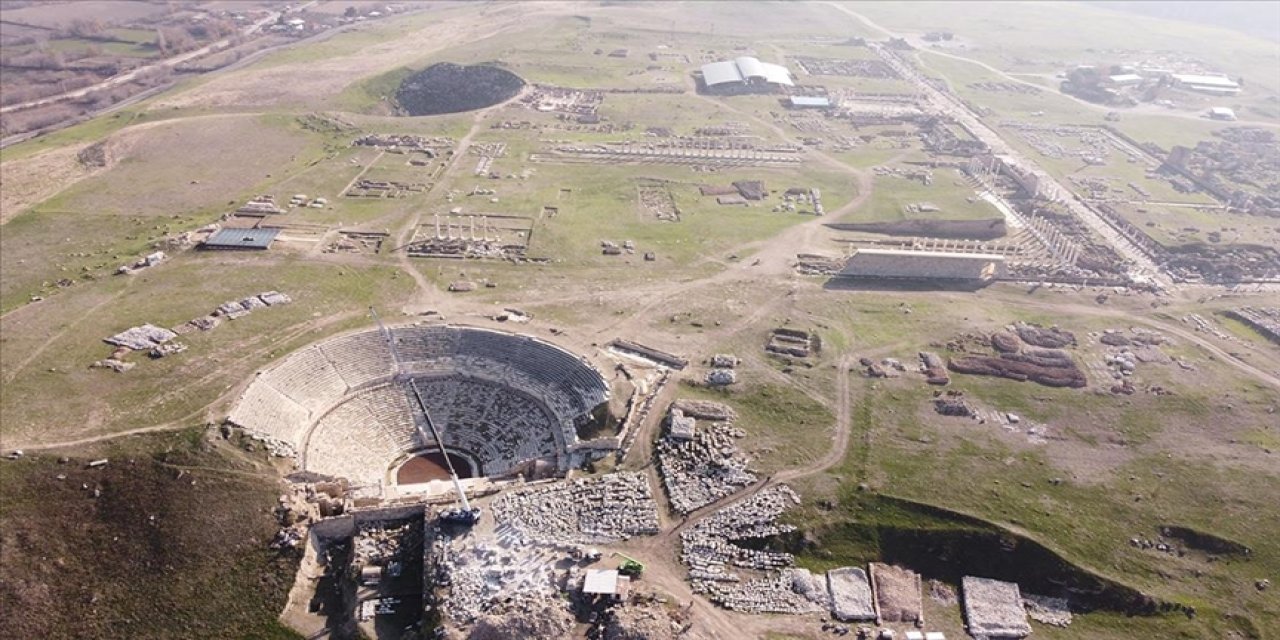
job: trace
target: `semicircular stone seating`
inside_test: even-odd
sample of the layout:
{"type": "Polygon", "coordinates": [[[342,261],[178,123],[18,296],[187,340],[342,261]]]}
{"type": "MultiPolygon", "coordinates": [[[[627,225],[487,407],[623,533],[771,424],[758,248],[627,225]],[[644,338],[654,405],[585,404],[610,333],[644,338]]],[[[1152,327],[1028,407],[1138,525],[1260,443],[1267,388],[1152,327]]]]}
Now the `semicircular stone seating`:
{"type": "Polygon", "coordinates": [[[576,442],[576,427],[610,396],[603,376],[588,361],[549,343],[531,337],[477,328],[450,326],[417,326],[391,329],[396,359],[379,329],[341,336],[298,350],[256,377],[240,398],[227,420],[253,434],[298,452],[303,469],[367,484],[386,482],[389,465],[409,454],[435,445],[420,436],[421,413],[405,382],[392,380],[398,366],[417,386],[447,447],[469,454],[480,462],[482,475],[499,475],[528,460],[542,458],[563,463],[565,449],[576,442]]]}

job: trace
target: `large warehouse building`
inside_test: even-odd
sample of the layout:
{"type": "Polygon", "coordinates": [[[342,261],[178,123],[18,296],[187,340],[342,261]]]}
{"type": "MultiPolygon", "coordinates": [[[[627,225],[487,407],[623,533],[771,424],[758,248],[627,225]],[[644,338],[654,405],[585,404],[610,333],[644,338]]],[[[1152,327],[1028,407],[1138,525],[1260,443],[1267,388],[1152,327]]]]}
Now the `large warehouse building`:
{"type": "Polygon", "coordinates": [[[701,67],[701,84],[705,91],[715,93],[754,93],[775,91],[782,87],[795,86],[790,73],[784,66],[761,62],[754,57],[744,56],[733,60],[710,63],[701,67]]]}
{"type": "Polygon", "coordinates": [[[1171,76],[1174,86],[1192,91],[1223,96],[1233,96],[1241,93],[1241,87],[1238,83],[1223,75],[1172,74],[1171,76]]]}
{"type": "Polygon", "coordinates": [[[987,284],[1007,274],[1004,256],[995,254],[943,252],[869,248],[861,247],[855,249],[838,275],[842,277],[870,280],[896,280],[962,282],[977,284],[987,284]]]}

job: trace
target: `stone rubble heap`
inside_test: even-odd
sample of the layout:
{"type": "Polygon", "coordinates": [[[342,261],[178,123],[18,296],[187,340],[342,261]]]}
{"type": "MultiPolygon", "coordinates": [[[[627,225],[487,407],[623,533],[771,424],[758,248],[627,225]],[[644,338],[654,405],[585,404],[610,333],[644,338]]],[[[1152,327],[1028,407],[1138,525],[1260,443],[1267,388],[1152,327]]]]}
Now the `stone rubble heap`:
{"type": "Polygon", "coordinates": [[[839,621],[863,621],[874,620],[876,616],[870,582],[866,573],[861,567],[843,567],[826,572],[826,578],[831,604],[832,615],[839,621]]]}
{"type": "Polygon", "coordinates": [[[223,320],[236,319],[247,315],[260,308],[284,305],[292,303],[292,298],[286,294],[273,290],[264,292],[238,300],[225,302],[208,315],[195,318],[184,324],[174,327],[173,331],[178,334],[183,334],[196,330],[207,331],[217,327],[223,320]]]}
{"type": "Polygon", "coordinates": [[[706,383],[711,386],[724,386],[735,383],[737,379],[736,368],[740,362],[739,358],[730,354],[715,354],[708,360],[711,368],[706,375],[706,383]]]}
{"type": "Polygon", "coordinates": [[[770,613],[793,614],[822,613],[828,611],[829,605],[822,579],[814,576],[807,570],[791,568],[770,575],[764,578],[743,583],[731,583],[709,582],[702,585],[701,592],[713,601],[730,610],[754,613],[770,613]]]}
{"type": "Polygon", "coordinates": [[[762,490],[743,502],[728,507],[702,520],[681,534],[683,563],[689,568],[690,578],[695,592],[706,594],[709,599],[728,608],[749,612],[804,613],[827,609],[825,604],[819,604],[795,589],[798,582],[802,592],[823,594],[818,600],[825,602],[825,589],[813,589],[805,580],[796,580],[791,570],[795,559],[789,553],[749,549],[733,543],[738,540],[763,538],[795,531],[795,526],[776,523],[777,517],[800,501],[799,496],[787,485],[775,485],[762,490]],[[729,567],[767,572],[767,578],[746,582],[729,567]]]}
{"type": "Polygon", "coordinates": [[[597,478],[582,478],[541,486],[528,490],[507,493],[493,504],[495,521],[506,523],[532,540],[549,543],[607,544],[627,539],[634,535],[653,535],[659,531],[657,508],[645,475],[640,472],[620,472],[597,478]]]}
{"type": "Polygon", "coordinates": [[[935,412],[941,415],[961,417],[974,417],[978,414],[974,407],[965,400],[963,392],[956,390],[948,390],[945,394],[935,393],[934,404],[935,412]]]}
{"type": "Polygon", "coordinates": [[[188,347],[185,343],[170,342],[165,344],[155,346],[147,353],[151,358],[156,359],[179,353],[186,351],[188,347]]]}
{"type": "Polygon", "coordinates": [[[695,430],[692,439],[682,440],[669,436],[662,439],[658,444],[656,453],[658,468],[673,509],[679,513],[686,514],[755,483],[758,477],[748,469],[750,460],[741,454],[734,440],[745,435],[743,431],[726,423],[706,423],[695,430]]]}
{"type": "Polygon", "coordinates": [[[387,523],[376,521],[362,524],[353,540],[355,561],[359,564],[367,564],[383,566],[407,554],[409,549],[421,545],[422,536],[420,531],[414,531],[414,527],[407,522],[387,523]]]}
{"type": "Polygon", "coordinates": [[[672,408],[681,410],[686,415],[701,420],[732,421],[737,418],[736,412],[730,406],[712,401],[703,400],[679,399],[673,403],[672,408]]]}
{"type": "Polygon", "coordinates": [[[149,324],[134,327],[104,339],[109,344],[139,351],[146,351],[171,340],[178,335],[172,331],[149,324]]]}
{"type": "Polygon", "coordinates": [[[268,291],[257,295],[244,298],[240,300],[226,302],[218,306],[211,315],[231,319],[242,317],[251,313],[256,309],[285,304],[292,302],[290,297],[276,291],[268,291]]]}
{"type": "Polygon", "coordinates": [[[293,445],[280,439],[251,432],[246,431],[245,435],[253,440],[261,443],[270,455],[277,457],[288,458],[297,458],[297,452],[293,445]]]}
{"type": "Polygon", "coordinates": [[[570,612],[557,600],[545,598],[519,596],[500,603],[494,608],[485,611],[485,615],[479,618],[467,636],[467,640],[523,640],[527,638],[563,638],[572,636],[575,622],[570,612]]]}
{"type": "Polygon", "coordinates": [[[1032,630],[1027,620],[1027,615],[1020,592],[1018,584],[983,578],[964,576],[962,580],[962,590],[965,617],[970,634],[976,637],[1020,638],[1029,635],[1032,630]]]}
{"type": "Polygon", "coordinates": [[[463,539],[436,541],[432,554],[440,560],[439,567],[442,575],[436,584],[448,584],[449,591],[443,607],[450,619],[457,624],[468,624],[490,611],[494,604],[518,595],[531,600],[545,600],[553,598],[561,589],[562,575],[555,568],[557,564],[571,559],[571,545],[545,545],[533,543],[511,527],[499,525],[497,539],[490,542],[466,544],[463,539]]]}
{"type": "Polygon", "coordinates": [[[1067,599],[1025,594],[1022,599],[1028,615],[1031,619],[1043,624],[1059,627],[1067,627],[1072,621],[1073,617],[1067,599]]]}
{"type": "Polygon", "coordinates": [[[669,609],[659,600],[646,601],[642,598],[633,597],[628,601],[613,607],[606,613],[602,636],[603,640],[694,640],[704,636],[690,630],[692,623],[683,620],[682,611],[669,609]]]}

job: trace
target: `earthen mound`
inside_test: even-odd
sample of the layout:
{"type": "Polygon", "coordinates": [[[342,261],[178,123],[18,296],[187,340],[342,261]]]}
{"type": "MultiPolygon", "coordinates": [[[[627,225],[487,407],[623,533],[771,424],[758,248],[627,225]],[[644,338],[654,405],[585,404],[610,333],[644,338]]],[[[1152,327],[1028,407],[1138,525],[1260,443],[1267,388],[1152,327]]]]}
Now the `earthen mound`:
{"type": "Polygon", "coordinates": [[[1076,345],[1076,339],[1073,333],[1054,327],[1047,329],[1033,324],[1019,323],[1015,328],[1018,335],[1023,341],[1034,346],[1056,349],[1076,345]]]}
{"type": "Polygon", "coordinates": [[[655,608],[627,606],[615,608],[605,627],[604,638],[608,640],[673,640],[678,637],[680,628],[662,610],[655,608]]]}
{"type": "Polygon", "coordinates": [[[949,368],[953,371],[960,373],[994,376],[1021,381],[1030,380],[1043,385],[1053,387],[1069,387],[1078,388],[1086,386],[1087,380],[1084,374],[1064,352],[1059,357],[1042,353],[1015,354],[1011,353],[1002,354],[998,357],[984,356],[972,356],[956,358],[950,361],[949,368]]]}
{"type": "Polygon", "coordinates": [[[511,72],[494,66],[482,65],[463,66],[450,63],[437,63],[406,78],[396,91],[395,98],[399,106],[408,116],[421,116],[463,112],[484,108],[509,100],[517,95],[525,84],[523,79],[511,72]]]}
{"type": "Polygon", "coordinates": [[[990,339],[991,345],[997,352],[1006,353],[1017,353],[1021,348],[1021,343],[1018,337],[1008,332],[1000,331],[992,334],[990,339]]]}

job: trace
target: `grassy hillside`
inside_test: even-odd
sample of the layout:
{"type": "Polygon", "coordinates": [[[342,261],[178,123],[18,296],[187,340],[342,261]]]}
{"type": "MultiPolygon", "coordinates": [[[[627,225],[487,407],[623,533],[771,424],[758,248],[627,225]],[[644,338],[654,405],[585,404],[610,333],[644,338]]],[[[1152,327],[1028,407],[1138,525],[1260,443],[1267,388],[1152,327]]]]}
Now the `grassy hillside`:
{"type": "Polygon", "coordinates": [[[94,452],[110,459],[108,466],[89,470],[83,457],[62,462],[54,455],[30,456],[0,465],[0,625],[12,638],[239,638],[284,639],[298,637],[275,620],[292,583],[298,557],[267,549],[277,527],[271,512],[280,487],[266,464],[221,441],[206,440],[204,430],[194,429],[176,434],[138,439],[94,452]]]}

